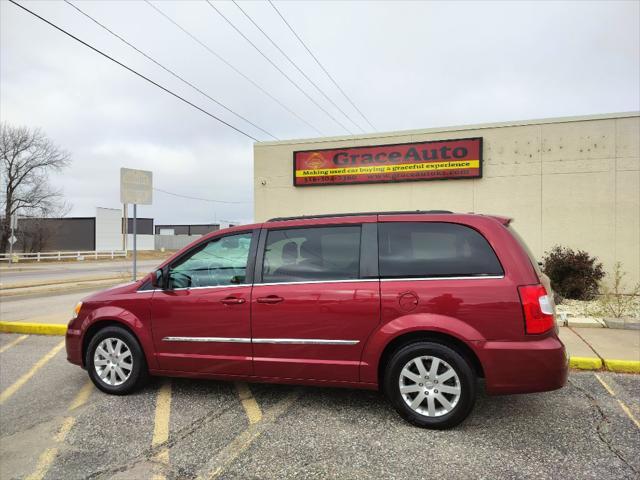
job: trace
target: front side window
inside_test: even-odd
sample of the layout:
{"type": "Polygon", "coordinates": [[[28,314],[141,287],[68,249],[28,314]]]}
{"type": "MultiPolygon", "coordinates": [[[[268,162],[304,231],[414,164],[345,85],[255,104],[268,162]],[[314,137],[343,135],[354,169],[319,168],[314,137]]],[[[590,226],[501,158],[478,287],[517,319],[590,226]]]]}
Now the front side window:
{"type": "Polygon", "coordinates": [[[263,282],[268,283],[306,281],[324,281],[354,279],[359,278],[360,242],[361,226],[341,226],[336,227],[302,228],[269,231],[267,238],[263,266],[263,282]]]}
{"type": "Polygon", "coordinates": [[[444,277],[502,275],[503,270],[493,250],[483,236],[474,229],[459,224],[432,222],[390,222],[379,224],[379,262],[380,276],[384,278],[403,277],[444,277]]]}
{"type": "Polygon", "coordinates": [[[252,235],[250,232],[222,237],[212,240],[201,247],[181,258],[170,267],[169,276],[171,288],[187,288],[245,284],[246,269],[252,235]]]}

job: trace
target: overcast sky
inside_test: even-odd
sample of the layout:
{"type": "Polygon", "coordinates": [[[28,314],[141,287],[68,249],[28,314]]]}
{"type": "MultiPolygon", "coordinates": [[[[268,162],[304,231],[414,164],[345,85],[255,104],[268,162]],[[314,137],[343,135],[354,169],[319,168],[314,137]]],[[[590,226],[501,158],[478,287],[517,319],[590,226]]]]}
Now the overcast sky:
{"type": "MultiPolygon", "coordinates": [[[[312,2],[276,1],[279,10],[378,131],[386,131],[537,118],[640,110],[640,1],[567,2],[312,2]]],[[[62,188],[75,216],[94,216],[96,206],[119,208],[119,167],[153,170],[155,187],[180,194],[239,203],[218,204],[182,199],[155,192],[153,206],[139,207],[139,216],[155,217],[156,223],[210,222],[216,220],[249,221],[252,217],[252,141],[154,87],[6,1],[1,0],[1,82],[0,111],[1,121],[42,128],[50,138],[70,152],[74,163],[61,175],[52,177],[52,183],[62,188]]],[[[82,2],[77,6],[152,57],[250,121],[280,139],[317,137],[316,129],[329,136],[348,133],[293,86],[204,1],[155,1],[159,8],[307,122],[291,114],[142,1],[82,2]]],[[[258,139],[271,140],[264,133],[231,114],[177,80],[62,1],[28,2],[23,5],[258,139]]],[[[267,2],[240,2],[241,6],[330,98],[367,131],[372,130],[326,77],[267,2]]],[[[217,8],[338,121],[357,132],[335,107],[326,101],[231,2],[216,2],[217,8]]]]}

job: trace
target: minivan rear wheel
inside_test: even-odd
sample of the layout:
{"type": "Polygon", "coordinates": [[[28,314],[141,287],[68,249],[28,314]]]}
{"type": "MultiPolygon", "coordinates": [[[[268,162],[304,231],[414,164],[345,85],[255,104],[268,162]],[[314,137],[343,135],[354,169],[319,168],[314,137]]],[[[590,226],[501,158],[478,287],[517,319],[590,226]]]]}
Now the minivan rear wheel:
{"type": "Polygon", "coordinates": [[[123,328],[115,326],[109,326],[98,331],[91,339],[87,348],[85,362],[89,376],[97,388],[107,393],[119,395],[127,394],[143,385],[148,377],[147,367],[143,351],[137,340],[130,332],[123,328]]]}
{"type": "Polygon", "coordinates": [[[422,428],[444,429],[453,427],[463,421],[472,410],[476,397],[476,378],[470,365],[458,352],[448,346],[439,343],[423,341],[410,344],[401,348],[393,354],[386,367],[384,379],[385,392],[400,415],[409,422],[422,428]]]}

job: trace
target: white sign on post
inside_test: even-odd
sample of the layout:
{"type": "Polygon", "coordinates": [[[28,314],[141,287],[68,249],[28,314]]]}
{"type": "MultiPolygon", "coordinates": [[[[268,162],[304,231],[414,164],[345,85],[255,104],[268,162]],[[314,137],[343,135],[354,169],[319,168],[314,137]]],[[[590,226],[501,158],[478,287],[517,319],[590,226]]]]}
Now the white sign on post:
{"type": "Polygon", "coordinates": [[[148,171],[122,168],[120,170],[120,198],[122,203],[126,204],[133,203],[133,281],[137,280],[137,205],[148,205],[152,204],[152,172],[148,171]]]}
{"type": "Polygon", "coordinates": [[[120,168],[120,197],[121,203],[127,204],[148,205],[152,204],[152,171],[139,170],[124,168],[120,168]]]}

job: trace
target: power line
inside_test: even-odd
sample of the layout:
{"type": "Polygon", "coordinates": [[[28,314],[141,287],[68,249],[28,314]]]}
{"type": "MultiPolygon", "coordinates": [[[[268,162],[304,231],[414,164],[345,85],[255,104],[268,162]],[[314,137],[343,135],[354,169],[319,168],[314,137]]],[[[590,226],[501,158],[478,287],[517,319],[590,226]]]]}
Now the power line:
{"type": "Polygon", "coordinates": [[[70,33],[34,12],[13,0],[9,0],[10,2],[61,32],[99,54],[115,63],[148,82],[182,101],[210,117],[225,125],[243,135],[257,142],[260,141],[249,134],[225,121],[177,94],[124,64],[93,46],[70,33]]]}
{"type": "Polygon", "coordinates": [[[88,14],[72,3],[68,0],[64,0],[67,4],[92,21],[118,39],[173,76],[192,88],[232,114],[243,120],[257,129],[269,136],[277,140],[277,137],[226,106],[208,94],[167,67],[163,65],[147,54],[139,49],[128,41],[88,14]]]}
{"type": "Polygon", "coordinates": [[[343,114],[345,118],[358,128],[364,132],[364,129],[357,123],[346,113],[303,71],[278,45],[254,20],[238,3],[236,0],[232,0],[235,5],[268,40],[308,81],[312,84],[321,95],[343,114]]]}
{"type": "Polygon", "coordinates": [[[318,59],[304,42],[301,38],[287,21],[275,5],[272,0],[268,0],[272,7],[278,14],[283,21],[311,56],[328,77],[344,96],[354,108],[370,126],[374,130],[376,129],[369,120],[344,91],[337,82],[325,68],[318,59]]]}
{"type": "Polygon", "coordinates": [[[212,203],[233,204],[247,204],[253,202],[247,201],[226,201],[210,199],[179,194],[161,189],[157,188],[153,188],[153,190],[173,196],[187,199],[208,202],[212,203]]]}
{"type": "Polygon", "coordinates": [[[276,69],[293,85],[311,101],[315,105],[320,109],[336,123],[339,125],[349,133],[353,135],[353,132],[323,107],[316,101],[292,79],[279,67],[261,50],[233,23],[225,16],[212,4],[210,0],[207,0],[207,3],[238,33],[276,69]]]}
{"type": "Polygon", "coordinates": [[[262,87],[247,75],[245,74],[194,35],[183,27],[160,9],[153,4],[149,0],[145,0],[147,4],[153,8],[158,13],[188,36],[197,43],[238,74],[271,99],[286,111],[295,117],[320,135],[325,135],[323,132],[307,121],[262,87]]]}

